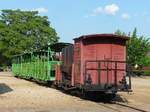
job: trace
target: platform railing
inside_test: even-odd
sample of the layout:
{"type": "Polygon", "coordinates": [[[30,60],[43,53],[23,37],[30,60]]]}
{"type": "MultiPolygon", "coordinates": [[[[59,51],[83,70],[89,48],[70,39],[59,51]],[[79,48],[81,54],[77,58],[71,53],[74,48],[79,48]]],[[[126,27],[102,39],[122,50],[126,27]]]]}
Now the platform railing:
{"type": "Polygon", "coordinates": [[[85,73],[84,78],[85,81],[86,79],[86,75],[89,73],[87,72],[92,70],[93,72],[93,70],[98,71],[98,84],[101,85],[101,71],[106,71],[107,78],[107,82],[106,84],[110,83],[109,82],[109,78],[108,74],[109,76],[109,71],[114,71],[114,83],[116,88],[117,86],[117,73],[118,71],[122,71],[126,72],[127,75],[128,73],[129,78],[129,82],[128,86],[130,90],[131,88],[131,76],[129,72],[131,71],[126,68],[128,68],[127,66],[127,62],[125,61],[119,61],[103,60],[86,60],[85,62],[84,69],[85,67],[84,75],[85,73]],[[88,66],[89,63],[95,63],[97,66],[97,68],[89,67],[88,66]],[[119,65],[120,64],[125,64],[123,68],[118,67],[119,65]],[[101,67],[102,64],[104,64],[104,67],[101,67]],[[110,64],[111,66],[111,67],[109,66],[110,64]]]}

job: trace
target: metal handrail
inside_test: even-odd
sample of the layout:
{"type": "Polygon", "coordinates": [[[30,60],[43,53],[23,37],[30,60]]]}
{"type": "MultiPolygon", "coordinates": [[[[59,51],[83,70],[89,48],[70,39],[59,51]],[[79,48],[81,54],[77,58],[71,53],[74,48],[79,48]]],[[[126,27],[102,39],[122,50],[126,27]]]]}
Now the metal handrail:
{"type": "Polygon", "coordinates": [[[117,66],[119,63],[128,63],[125,61],[119,61],[105,60],[86,60],[85,63],[85,76],[86,78],[87,71],[90,70],[97,70],[98,72],[98,79],[99,85],[101,83],[100,78],[100,74],[101,76],[100,71],[107,71],[107,84],[109,79],[108,78],[108,71],[114,71],[115,79],[114,78],[116,87],[117,85],[117,71],[126,71],[126,69],[118,69],[117,66]],[[87,68],[87,64],[90,63],[92,63],[90,62],[97,63],[98,67],[98,68],[87,68]],[[107,67],[106,65],[105,68],[100,68],[101,67],[101,63],[105,63],[103,64],[107,63],[107,67]],[[109,68],[109,63],[113,64],[114,62],[114,68],[109,69],[111,68],[109,68]]]}

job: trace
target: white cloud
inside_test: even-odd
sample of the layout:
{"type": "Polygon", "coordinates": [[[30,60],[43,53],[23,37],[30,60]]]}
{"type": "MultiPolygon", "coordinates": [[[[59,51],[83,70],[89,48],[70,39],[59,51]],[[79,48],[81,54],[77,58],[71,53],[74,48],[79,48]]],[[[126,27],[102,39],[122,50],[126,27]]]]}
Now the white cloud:
{"type": "Polygon", "coordinates": [[[41,7],[39,8],[32,9],[32,11],[38,11],[40,13],[47,13],[48,11],[49,10],[43,7],[41,7]]]}
{"type": "Polygon", "coordinates": [[[111,15],[115,15],[119,10],[119,6],[116,5],[116,4],[113,4],[105,6],[104,10],[105,12],[106,13],[111,15]]]}
{"type": "Polygon", "coordinates": [[[125,13],[120,16],[124,19],[130,19],[131,18],[129,14],[125,13]]]}
{"type": "Polygon", "coordinates": [[[109,4],[111,5],[107,5],[104,7],[98,7],[95,9],[94,9],[92,14],[91,15],[91,16],[95,16],[101,14],[102,13],[110,15],[116,15],[116,14],[119,10],[119,6],[115,4],[109,4]]]}

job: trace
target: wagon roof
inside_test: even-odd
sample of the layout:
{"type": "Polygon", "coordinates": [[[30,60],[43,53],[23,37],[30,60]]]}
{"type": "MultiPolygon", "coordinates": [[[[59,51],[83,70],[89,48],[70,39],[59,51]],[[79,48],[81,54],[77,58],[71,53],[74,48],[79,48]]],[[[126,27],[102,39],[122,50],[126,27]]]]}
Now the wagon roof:
{"type": "Polygon", "coordinates": [[[50,45],[51,50],[56,52],[60,52],[62,49],[63,48],[67,46],[72,45],[71,43],[60,42],[50,45]]]}
{"type": "Polygon", "coordinates": [[[127,36],[122,36],[114,34],[92,34],[88,35],[83,35],[77,38],[74,38],[74,40],[83,40],[96,37],[102,38],[100,37],[109,38],[119,38],[123,40],[129,40],[129,37],[127,36]]]}
{"type": "Polygon", "coordinates": [[[60,42],[57,43],[51,44],[51,45],[47,45],[42,48],[31,52],[31,51],[25,53],[21,53],[17,55],[13,55],[12,57],[15,57],[25,55],[25,54],[28,55],[28,54],[31,55],[31,53],[35,53],[44,52],[48,52],[43,49],[47,49],[48,47],[49,46],[50,47],[52,51],[56,52],[60,52],[62,49],[63,48],[69,45],[74,45],[70,43],[60,42]]]}

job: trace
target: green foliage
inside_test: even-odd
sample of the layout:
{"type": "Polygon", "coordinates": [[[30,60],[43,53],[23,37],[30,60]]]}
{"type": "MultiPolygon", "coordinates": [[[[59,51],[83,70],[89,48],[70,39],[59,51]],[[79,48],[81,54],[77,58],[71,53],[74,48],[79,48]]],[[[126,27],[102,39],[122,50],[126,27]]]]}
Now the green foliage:
{"type": "Polygon", "coordinates": [[[126,33],[121,31],[121,30],[118,29],[115,33],[115,34],[123,36],[126,36],[126,33]]]}
{"type": "Polygon", "coordinates": [[[149,51],[150,53],[150,44],[149,39],[145,38],[147,37],[142,36],[138,37],[137,35],[137,31],[136,28],[135,28],[131,36],[131,38],[128,42],[128,49],[129,63],[134,64],[144,65],[145,66],[147,59],[147,55],[149,51]]]}
{"type": "MultiPolygon", "coordinates": [[[[129,37],[130,35],[130,39],[127,43],[128,61],[130,64],[134,65],[136,64],[145,66],[150,65],[150,57],[147,56],[147,55],[150,51],[150,43],[149,39],[143,36],[137,36],[137,29],[135,28],[132,34],[128,35],[129,37]]],[[[120,33],[121,31],[118,33],[116,33],[120,35],[121,34],[123,33],[120,33]]],[[[125,34],[124,32],[123,34],[125,34]]]]}
{"type": "Polygon", "coordinates": [[[146,70],[148,71],[144,71],[144,75],[146,76],[150,76],[150,71],[146,70]]]}
{"type": "Polygon", "coordinates": [[[144,66],[148,66],[149,68],[150,64],[150,56],[146,56],[142,58],[141,62],[142,62],[144,66]]]}
{"type": "Polygon", "coordinates": [[[0,16],[0,52],[2,55],[3,56],[9,59],[13,55],[24,52],[25,51],[33,51],[33,50],[41,48],[43,46],[47,45],[47,43],[53,43],[58,41],[58,39],[56,31],[51,27],[47,17],[45,16],[40,16],[37,11],[30,11],[12,10],[2,10],[2,12],[0,16]]]}

